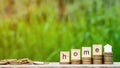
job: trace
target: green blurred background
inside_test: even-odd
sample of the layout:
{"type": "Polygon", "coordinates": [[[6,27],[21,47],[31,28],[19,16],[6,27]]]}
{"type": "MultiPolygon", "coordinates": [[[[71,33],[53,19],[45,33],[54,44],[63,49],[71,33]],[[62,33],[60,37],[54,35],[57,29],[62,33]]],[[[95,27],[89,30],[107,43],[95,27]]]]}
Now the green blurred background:
{"type": "Polygon", "coordinates": [[[0,59],[16,58],[18,59],[27,57],[33,60],[45,61],[49,61],[51,62],[55,61],[59,61],[59,52],[63,50],[68,50],[68,51],[72,48],[82,49],[80,48],[83,46],[91,46],[94,44],[102,44],[103,46],[107,44],[107,43],[113,45],[114,61],[120,61],[120,41],[119,43],[120,37],[120,0],[0,0],[0,59]]]}

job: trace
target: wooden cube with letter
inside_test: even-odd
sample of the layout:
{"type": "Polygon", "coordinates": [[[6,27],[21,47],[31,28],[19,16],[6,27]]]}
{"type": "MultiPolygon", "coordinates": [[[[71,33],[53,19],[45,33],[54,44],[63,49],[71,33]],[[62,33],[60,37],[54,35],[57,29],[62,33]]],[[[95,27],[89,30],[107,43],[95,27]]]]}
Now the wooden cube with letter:
{"type": "Polygon", "coordinates": [[[82,64],[91,64],[91,47],[82,47],[82,64]]]}
{"type": "Polygon", "coordinates": [[[102,56],[102,45],[100,44],[94,44],[93,47],[93,64],[102,64],[102,59],[103,61],[102,56]]]}
{"type": "Polygon", "coordinates": [[[71,49],[71,64],[80,64],[81,63],[80,56],[80,49],[71,49]]]}
{"type": "Polygon", "coordinates": [[[102,45],[100,44],[94,44],[93,47],[93,55],[102,55],[102,45]]]}
{"type": "Polygon", "coordinates": [[[70,55],[69,51],[61,51],[60,54],[60,63],[63,64],[69,64],[70,62],[70,55]]]}
{"type": "Polygon", "coordinates": [[[107,43],[104,47],[104,64],[113,64],[113,59],[114,61],[113,57],[112,46],[108,44],[107,43]]]}

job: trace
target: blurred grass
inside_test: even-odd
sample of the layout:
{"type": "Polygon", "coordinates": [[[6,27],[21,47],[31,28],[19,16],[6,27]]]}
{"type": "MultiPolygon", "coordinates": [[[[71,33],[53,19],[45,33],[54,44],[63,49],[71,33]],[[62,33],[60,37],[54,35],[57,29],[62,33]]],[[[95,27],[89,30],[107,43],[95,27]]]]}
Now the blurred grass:
{"type": "Polygon", "coordinates": [[[119,6],[120,2],[119,0],[89,0],[91,1],[85,0],[75,0],[74,4],[67,4],[66,13],[66,15],[59,21],[58,22],[59,15],[57,14],[58,10],[58,8],[55,0],[53,1],[47,2],[43,1],[41,6],[39,9],[37,6],[33,5],[29,13],[28,11],[28,16],[29,20],[26,20],[26,18],[27,14],[19,17],[16,16],[9,19],[3,20],[5,21],[0,22],[0,59],[13,58],[23,58],[27,57],[33,60],[48,61],[59,61],[59,52],[62,50],[69,50],[72,48],[80,48],[80,50],[82,46],[91,46],[94,44],[102,44],[103,46],[108,43],[112,45],[113,46],[114,60],[115,61],[120,61],[119,57],[120,57],[119,51],[120,45],[120,41],[119,43],[120,37],[120,26],[119,28],[120,22],[120,8],[119,10],[120,4],[119,6]],[[47,15],[47,17],[45,20],[43,14],[47,15]],[[67,20],[66,22],[66,17],[67,16],[67,20]]]}

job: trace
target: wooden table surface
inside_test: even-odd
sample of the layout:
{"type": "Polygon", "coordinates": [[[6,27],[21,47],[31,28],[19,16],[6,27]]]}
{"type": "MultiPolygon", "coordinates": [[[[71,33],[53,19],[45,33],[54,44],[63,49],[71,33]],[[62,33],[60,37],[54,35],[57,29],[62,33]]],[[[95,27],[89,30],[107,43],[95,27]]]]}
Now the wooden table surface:
{"type": "Polygon", "coordinates": [[[0,68],[120,68],[120,62],[114,62],[114,64],[102,64],[98,65],[94,64],[87,65],[89,64],[60,64],[57,62],[50,62],[52,63],[41,65],[0,65],[0,68]]]}

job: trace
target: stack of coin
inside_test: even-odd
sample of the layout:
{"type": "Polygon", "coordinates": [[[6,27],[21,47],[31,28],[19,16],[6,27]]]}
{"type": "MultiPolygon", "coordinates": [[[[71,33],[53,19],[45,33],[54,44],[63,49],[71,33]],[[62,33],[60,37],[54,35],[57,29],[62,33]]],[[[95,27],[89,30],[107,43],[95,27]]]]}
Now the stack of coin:
{"type": "Polygon", "coordinates": [[[33,64],[33,61],[27,58],[23,58],[25,59],[21,59],[17,61],[19,64],[33,64]]]}
{"type": "Polygon", "coordinates": [[[11,64],[17,64],[17,59],[5,59],[7,60],[2,60],[0,61],[0,65],[4,65],[11,64]]]}
{"type": "Polygon", "coordinates": [[[71,60],[71,64],[81,64],[81,60],[77,60],[73,59],[75,60],[71,60]]]}
{"type": "Polygon", "coordinates": [[[111,52],[105,52],[104,55],[104,64],[113,64],[113,53],[111,52]]]}
{"type": "Polygon", "coordinates": [[[17,61],[17,59],[8,59],[6,60],[8,64],[14,65],[18,64],[17,61]]]}
{"type": "Polygon", "coordinates": [[[8,64],[6,60],[1,60],[0,63],[0,65],[7,65],[8,64]]]}
{"type": "Polygon", "coordinates": [[[82,57],[82,64],[91,64],[91,57],[82,57]]]}
{"type": "Polygon", "coordinates": [[[27,58],[23,58],[25,59],[16,60],[18,59],[10,59],[2,60],[0,61],[0,65],[10,65],[8,64],[13,65],[28,64],[33,64],[33,61],[27,58]]]}
{"type": "Polygon", "coordinates": [[[102,55],[93,55],[93,64],[102,64],[102,55]]]}

